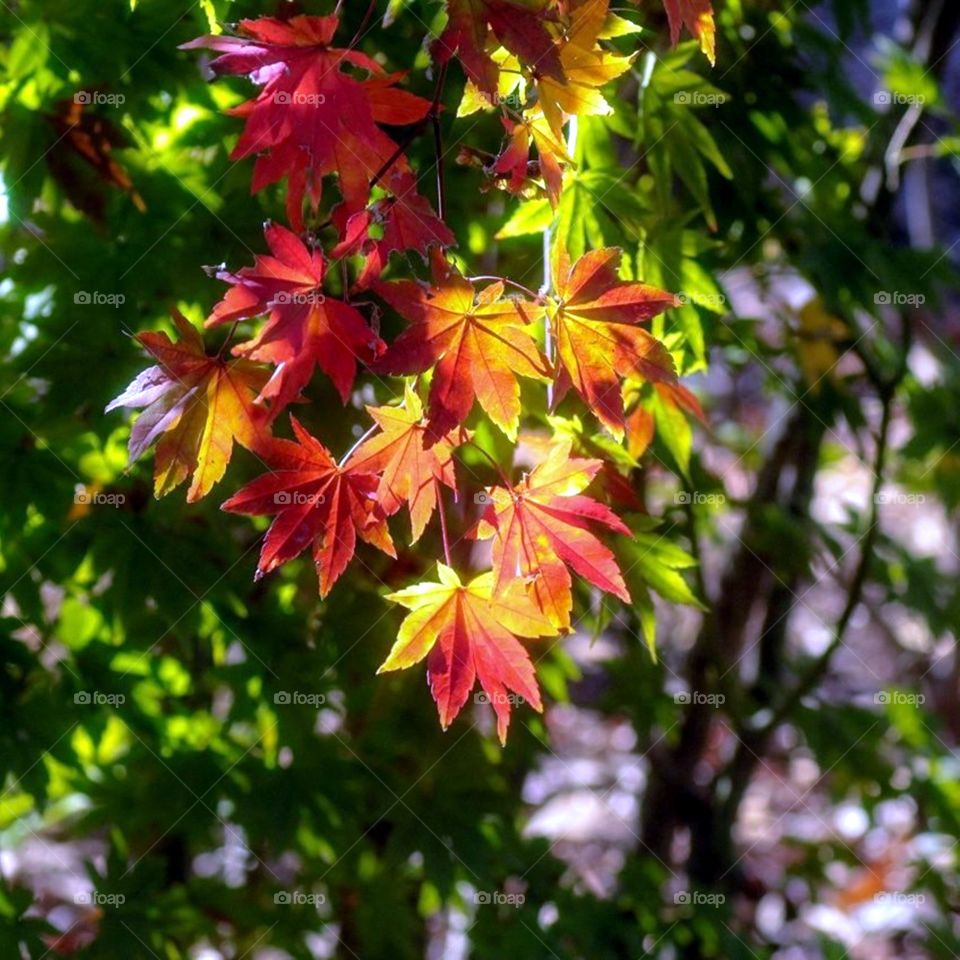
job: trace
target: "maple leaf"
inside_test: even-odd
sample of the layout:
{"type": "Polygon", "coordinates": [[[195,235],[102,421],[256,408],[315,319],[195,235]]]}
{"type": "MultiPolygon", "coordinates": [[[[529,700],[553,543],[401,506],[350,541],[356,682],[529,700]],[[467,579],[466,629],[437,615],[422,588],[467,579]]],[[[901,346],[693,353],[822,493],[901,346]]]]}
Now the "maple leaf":
{"type": "Polygon", "coordinates": [[[254,192],[285,177],[289,179],[287,210],[291,225],[302,230],[302,200],[307,192],[314,207],[319,205],[322,176],[338,174],[340,191],[350,214],[361,210],[369,200],[371,179],[387,164],[409,173],[409,166],[396,144],[378,125],[403,125],[422,121],[432,107],[429,101],[396,88],[395,84],[402,74],[388,74],[373,60],[357,50],[332,48],[331,44],[339,22],[336,16],[300,16],[284,21],[272,18],[240,21],[239,36],[206,36],[185,44],[184,48],[206,47],[222,54],[209,64],[215,74],[245,74],[262,89],[258,96],[229,112],[246,119],[245,128],[230,158],[239,159],[258,153],[252,186],[254,192]],[[368,73],[363,80],[344,70],[350,65],[368,73]]]}
{"type": "Polygon", "coordinates": [[[539,171],[551,206],[555,208],[559,202],[563,179],[563,165],[570,162],[565,146],[555,138],[542,113],[538,111],[527,111],[520,122],[503,117],[503,124],[509,136],[508,145],[493,164],[493,173],[507,177],[507,188],[513,193],[522,193],[530,177],[529,154],[531,141],[536,145],[539,158],[539,171]]]}
{"type": "Polygon", "coordinates": [[[381,431],[361,443],[350,459],[354,470],[381,474],[377,496],[381,508],[387,516],[394,514],[406,503],[410,514],[413,544],[419,539],[437,504],[438,482],[456,491],[456,480],[452,455],[457,439],[451,432],[430,446],[426,445],[427,424],[423,419],[422,404],[417,394],[407,384],[403,406],[366,407],[381,431]]]}
{"type": "Polygon", "coordinates": [[[551,322],[557,347],[561,376],[558,383],[560,396],[571,384],[599,419],[618,439],[623,436],[624,410],[620,378],[631,376],[652,381],[676,381],[673,361],[665,345],[637,325],[680,303],[674,295],[642,283],[620,281],[617,274],[621,251],[617,248],[605,248],[587,253],[572,266],[562,244],[556,243],[554,253],[554,277],[557,299],[551,312],[551,322]]]}
{"type": "Polygon", "coordinates": [[[711,0],[663,0],[670,26],[671,42],[675,47],[679,40],[681,30],[684,25],[699,42],[701,49],[711,64],[715,66],[715,35],[716,31],[711,0]]]}
{"type": "Polygon", "coordinates": [[[597,587],[629,603],[630,597],[613,553],[590,530],[591,522],[628,536],[631,532],[609,508],[582,493],[604,465],[602,460],[570,458],[571,438],[566,438],[554,446],[545,460],[513,488],[496,487],[489,489],[489,500],[474,533],[479,540],[493,537],[492,552],[495,594],[520,577],[529,584],[538,607],[554,626],[569,631],[572,599],[570,568],[597,587]]]}
{"type": "Polygon", "coordinates": [[[514,55],[536,75],[551,76],[561,82],[565,76],[556,44],[544,24],[551,18],[550,0],[447,0],[448,23],[442,34],[430,48],[436,62],[444,64],[457,52],[467,76],[484,93],[494,95],[498,85],[499,65],[487,49],[491,29],[500,44],[514,55]]]}
{"type": "MultiPolygon", "coordinates": [[[[630,456],[637,460],[646,452],[656,433],[656,420],[649,401],[637,403],[626,419],[626,431],[627,449],[630,456]]],[[[706,416],[696,396],[681,384],[657,383],[652,386],[663,404],[693,416],[705,426],[709,426],[706,416]]]]}
{"type": "Polygon", "coordinates": [[[176,343],[163,332],[138,333],[136,339],[159,363],[142,372],[106,408],[107,412],[119,407],[144,409],[132,427],[129,442],[130,461],[136,460],[156,440],[154,492],[158,498],[172,491],[192,474],[187,496],[188,503],[202,498],[223,475],[231,457],[234,441],[254,451],[267,439],[263,411],[254,406],[254,399],[268,378],[265,370],[245,360],[226,361],[206,355],[200,334],[183,315],[174,310],[172,317],[180,337],[176,343]]]}
{"type": "Polygon", "coordinates": [[[563,140],[564,115],[610,115],[613,111],[599,88],[626,72],[634,57],[624,57],[610,53],[597,45],[597,39],[601,35],[608,13],[609,0],[586,0],[571,12],[571,23],[559,54],[563,70],[563,79],[548,74],[535,78],[539,105],[555,138],[563,140]]]}
{"type": "Polygon", "coordinates": [[[262,453],[272,471],[256,479],[226,501],[222,507],[225,511],[248,515],[277,515],[265,537],[257,569],[258,578],[311,548],[318,575],[320,596],[325,597],[353,557],[358,537],[391,556],[396,556],[386,521],[375,500],[379,477],[352,465],[339,466],[326,448],[291,416],[296,442],[276,438],[262,453]]]}
{"type": "Polygon", "coordinates": [[[347,210],[337,210],[332,220],[341,227],[342,242],[332,251],[333,257],[342,257],[359,251],[365,258],[364,266],[355,283],[358,288],[367,287],[379,278],[389,259],[391,253],[410,250],[426,255],[431,247],[449,247],[455,243],[455,237],[449,228],[436,216],[427,200],[416,189],[416,178],[411,174],[394,170],[387,179],[390,195],[375,200],[366,210],[347,216],[347,210]],[[375,238],[372,234],[374,227],[380,236],[375,238]]]}
{"type": "Polygon", "coordinates": [[[503,591],[493,591],[493,574],[485,573],[464,585],[453,570],[438,562],[439,582],[423,582],[387,596],[411,611],[401,625],[398,638],[378,672],[408,668],[427,657],[427,677],[443,726],[446,730],[463,707],[477,679],[496,713],[499,739],[504,744],[510,720],[511,690],[538,711],[543,710],[532,662],[517,637],[533,638],[552,636],[557,631],[537,609],[518,582],[503,591]]]}
{"type": "Polygon", "coordinates": [[[515,438],[521,410],[518,376],[547,380],[550,372],[526,325],[543,315],[543,308],[529,301],[503,298],[504,284],[497,281],[476,294],[473,285],[435,251],[432,260],[434,285],[428,288],[412,281],[394,281],[377,284],[376,292],[412,324],[389,347],[373,369],[392,375],[421,373],[435,366],[428,401],[428,435],[431,442],[465,420],[476,399],[492,421],[511,438],[515,438]]]}
{"type": "Polygon", "coordinates": [[[269,313],[268,321],[254,339],[233,349],[235,353],[275,364],[277,369],[263,391],[261,399],[272,401],[271,416],[293,401],[310,380],[317,365],[329,376],[345,403],[350,395],[358,362],[370,364],[386,349],[382,341],[370,330],[362,314],[351,305],[323,294],[323,282],[326,265],[321,250],[309,250],[295,234],[280,225],[267,223],[265,233],[271,256],[256,256],[254,266],[244,268],[235,274],[220,269],[216,276],[232,285],[224,298],[214,308],[206,324],[212,326],[269,313]]]}
{"type": "Polygon", "coordinates": [[[138,211],[144,214],[146,205],[134,186],[128,172],[115,158],[115,150],[129,146],[129,140],[124,132],[105,118],[87,109],[91,97],[88,91],[80,91],[71,99],[58,102],[50,119],[57,132],[57,139],[45,153],[52,176],[60,185],[71,203],[98,223],[103,223],[107,196],[106,187],[112,187],[127,193],[138,211]]]}

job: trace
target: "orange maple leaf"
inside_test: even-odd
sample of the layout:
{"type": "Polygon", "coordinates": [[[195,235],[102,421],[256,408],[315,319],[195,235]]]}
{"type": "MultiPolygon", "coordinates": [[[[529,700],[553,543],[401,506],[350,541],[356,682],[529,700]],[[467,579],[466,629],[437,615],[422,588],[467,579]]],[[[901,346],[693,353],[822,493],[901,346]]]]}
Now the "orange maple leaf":
{"type": "Polygon", "coordinates": [[[538,711],[543,710],[533,664],[517,637],[551,637],[557,631],[539,611],[518,581],[503,591],[493,591],[493,574],[488,572],[463,585],[454,570],[438,562],[439,582],[423,582],[387,596],[411,611],[402,623],[397,640],[378,672],[407,668],[427,658],[427,675],[443,728],[447,729],[464,705],[477,679],[496,713],[499,738],[504,744],[509,726],[511,705],[519,697],[538,711]]]}
{"type": "Polygon", "coordinates": [[[549,368],[526,325],[543,316],[543,307],[530,301],[503,297],[504,283],[495,282],[476,294],[473,285],[435,251],[432,259],[434,286],[429,288],[409,280],[379,283],[374,290],[412,324],[390,346],[384,356],[373,366],[376,371],[389,374],[417,374],[435,367],[428,402],[429,440],[435,440],[464,421],[477,400],[493,422],[514,440],[521,410],[518,375],[541,380],[549,379],[549,368]]]}
{"type": "Polygon", "coordinates": [[[457,439],[453,433],[444,436],[428,447],[426,443],[427,425],[423,418],[422,404],[417,394],[407,384],[403,406],[366,407],[381,431],[364,441],[355,451],[349,462],[355,470],[381,474],[377,494],[381,509],[388,516],[396,513],[406,502],[410,515],[413,544],[419,539],[437,504],[437,483],[443,483],[456,492],[456,480],[452,455],[457,439]]]}
{"type": "Polygon", "coordinates": [[[616,248],[605,248],[587,253],[572,266],[561,244],[557,242],[554,253],[554,280],[557,298],[550,312],[561,372],[559,395],[572,385],[604,425],[619,439],[623,437],[624,417],[621,378],[630,376],[646,380],[672,382],[676,380],[674,363],[665,346],[648,332],[637,325],[680,303],[674,295],[642,283],[620,281],[617,274],[622,251],[616,248]]]}
{"type": "Polygon", "coordinates": [[[358,537],[392,556],[396,556],[386,521],[375,500],[379,477],[351,465],[340,467],[323,445],[291,417],[296,442],[276,438],[263,450],[263,456],[273,469],[250,483],[223,504],[223,510],[248,515],[277,515],[264,540],[257,571],[258,578],[310,548],[317,570],[321,597],[325,597],[353,557],[358,537]]]}
{"type": "Polygon", "coordinates": [[[511,489],[496,487],[489,489],[489,502],[475,531],[479,540],[493,537],[492,554],[494,573],[494,589],[497,593],[519,577],[526,581],[540,610],[558,629],[569,630],[572,599],[570,569],[601,589],[629,603],[630,597],[613,553],[590,530],[590,523],[603,525],[613,531],[629,536],[631,532],[610,509],[592,498],[580,495],[604,465],[601,460],[570,458],[571,440],[567,438],[554,446],[545,460],[511,489]]]}
{"type": "Polygon", "coordinates": [[[614,112],[600,90],[605,84],[623,74],[633,61],[633,57],[619,56],[601,48],[597,43],[608,14],[609,0],[585,0],[571,12],[569,29],[561,46],[559,55],[563,71],[562,79],[549,73],[535,78],[539,104],[550,128],[557,139],[562,140],[565,115],[607,115],[614,112]]]}
{"type": "Polygon", "coordinates": [[[155,496],[160,497],[172,491],[192,474],[187,500],[192,503],[205,495],[223,475],[232,454],[234,441],[252,451],[267,440],[264,410],[254,406],[254,399],[267,380],[266,370],[246,360],[224,361],[206,354],[200,334],[182,314],[173,310],[173,319],[180,336],[176,343],[163,332],[145,332],[135,337],[159,363],[143,372],[105,410],[109,411],[119,407],[144,408],[130,431],[129,454],[132,463],[156,440],[154,483],[155,496]]]}

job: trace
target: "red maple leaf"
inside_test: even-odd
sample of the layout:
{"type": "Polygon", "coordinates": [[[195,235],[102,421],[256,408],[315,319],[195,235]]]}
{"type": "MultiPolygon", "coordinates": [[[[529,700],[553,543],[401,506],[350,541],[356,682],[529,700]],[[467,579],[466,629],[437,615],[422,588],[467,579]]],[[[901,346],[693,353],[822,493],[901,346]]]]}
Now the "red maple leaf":
{"type": "Polygon", "coordinates": [[[431,52],[438,63],[446,63],[454,54],[458,54],[467,76],[483,91],[492,95],[496,92],[499,67],[491,56],[491,31],[505,48],[515,54],[522,63],[537,75],[548,75],[563,81],[564,73],[557,47],[545,24],[556,16],[550,12],[551,0],[447,0],[448,23],[442,34],[432,45],[431,52]]]}
{"type": "Polygon", "coordinates": [[[270,18],[240,21],[239,36],[206,36],[188,43],[185,48],[205,47],[221,53],[210,65],[215,74],[247,75],[262,88],[258,96],[230,112],[246,119],[245,128],[230,157],[237,160],[258,153],[252,186],[254,192],[287,176],[288,180],[287,214],[294,228],[302,230],[302,199],[307,192],[315,208],[320,200],[322,176],[337,173],[341,192],[349,214],[364,209],[370,194],[370,181],[389,163],[391,168],[409,172],[407,160],[379,125],[403,125],[422,121],[432,107],[429,101],[396,88],[395,83],[403,74],[386,74],[381,66],[360,51],[330,46],[339,22],[337,16],[297,16],[286,21],[270,18]],[[369,75],[363,80],[346,71],[346,67],[358,68],[369,75]]]}
{"type": "Polygon", "coordinates": [[[268,321],[253,340],[234,349],[235,353],[275,364],[277,368],[261,396],[272,401],[272,416],[298,397],[318,365],[331,379],[345,403],[350,395],[358,362],[370,364],[384,351],[384,343],[371,331],[362,314],[351,305],[322,293],[326,265],[321,250],[309,250],[295,234],[280,225],[266,224],[265,233],[271,256],[256,256],[254,266],[243,268],[235,274],[222,270],[216,275],[232,287],[214,308],[207,322],[208,327],[269,313],[268,321]]]}
{"type": "Polygon", "coordinates": [[[670,26],[671,42],[674,46],[678,43],[682,27],[685,26],[699,42],[702,51],[707,57],[711,64],[715,64],[715,36],[716,30],[711,0],[664,0],[670,26]]]}
{"type": "Polygon", "coordinates": [[[425,256],[432,247],[447,247],[456,243],[453,233],[433,211],[429,203],[416,189],[416,179],[412,174],[394,169],[384,180],[391,193],[374,201],[366,210],[348,216],[345,208],[338,209],[333,219],[340,229],[343,240],[332,252],[336,258],[353,253],[361,253],[365,258],[364,266],[356,282],[357,287],[363,288],[378,280],[392,253],[410,250],[418,252],[425,256]]]}
{"type": "Polygon", "coordinates": [[[223,504],[223,510],[248,515],[277,515],[264,540],[257,571],[258,578],[311,548],[318,574],[320,595],[325,597],[353,557],[358,537],[392,556],[396,555],[386,522],[375,498],[379,478],[374,474],[348,466],[340,467],[326,448],[291,416],[296,442],[276,438],[263,452],[264,459],[274,469],[250,483],[223,504]]]}
{"type": "Polygon", "coordinates": [[[603,460],[570,458],[571,440],[567,439],[555,445],[546,459],[512,489],[494,487],[488,492],[489,501],[474,534],[480,539],[494,538],[492,549],[495,593],[519,577],[528,582],[540,610],[559,629],[569,630],[572,601],[570,569],[601,589],[629,603],[630,597],[613,553],[591,531],[590,524],[598,524],[630,537],[630,531],[610,508],[581,493],[602,468],[603,460]]]}

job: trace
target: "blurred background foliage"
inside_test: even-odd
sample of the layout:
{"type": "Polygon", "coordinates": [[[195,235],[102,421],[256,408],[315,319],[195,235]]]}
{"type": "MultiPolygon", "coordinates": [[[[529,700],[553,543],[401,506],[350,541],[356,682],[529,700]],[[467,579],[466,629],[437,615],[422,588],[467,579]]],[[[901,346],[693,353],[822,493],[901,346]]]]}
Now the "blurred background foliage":
{"type": "MultiPolygon", "coordinates": [[[[0,8],[0,127],[2,162],[0,321],[0,643],[0,948],[4,957],[259,958],[735,958],[954,957],[960,953],[956,843],[960,813],[957,503],[960,498],[960,316],[956,276],[960,247],[959,12],[951,2],[720,0],[717,67],[711,70],[692,42],[668,50],[663,10],[652,0],[619,9],[643,30],[612,42],[639,55],[614,97],[614,115],[580,122],[558,226],[572,252],[613,243],[627,251],[625,271],[682,294],[684,305],[658,323],[711,420],[704,429],[655,393],[643,400],[656,437],[620,455],[620,465],[650,514],[625,552],[636,608],[607,610],[585,595],[579,633],[543,651],[537,668],[551,704],[544,717],[518,710],[508,748],[497,747],[486,706],[442,734],[419,676],[374,677],[400,621],[378,595],[426,570],[437,543],[389,562],[368,552],[322,604],[308,563],[293,563],[262,583],[251,581],[260,531],[217,510],[222,496],[258,471],[254,457],[238,451],[229,478],[201,505],[151,499],[148,462],[126,470],[127,423],[102,409],[145,363],[129,336],[162,324],[174,304],[198,323],[223,291],[202,265],[245,265],[262,246],[262,221],[283,216],[279,191],[249,196],[250,164],[227,161],[239,124],[222,113],[249,92],[243,80],[208,85],[202,57],[177,45],[247,15],[330,12],[331,3],[11,0],[0,8]]],[[[547,201],[502,194],[476,164],[455,162],[463,146],[495,152],[503,131],[492,113],[457,118],[459,76],[444,93],[448,219],[470,271],[540,284],[547,201]]],[[[437,0],[381,2],[359,45],[428,97],[434,86],[423,38],[443,22],[437,0]]],[[[303,419],[336,451],[354,439],[333,392],[317,382],[303,419]]],[[[428,136],[411,143],[413,165],[429,172],[434,148],[428,136]]],[[[350,0],[340,35],[353,36],[367,3],[350,0]]],[[[610,446],[569,410],[567,428],[610,446]]]]}

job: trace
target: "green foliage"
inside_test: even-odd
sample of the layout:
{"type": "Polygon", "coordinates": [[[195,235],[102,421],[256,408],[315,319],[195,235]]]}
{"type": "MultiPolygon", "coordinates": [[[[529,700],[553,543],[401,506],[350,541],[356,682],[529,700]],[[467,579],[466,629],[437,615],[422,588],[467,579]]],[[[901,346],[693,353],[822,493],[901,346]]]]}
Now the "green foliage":
{"type": "MultiPolygon", "coordinates": [[[[252,582],[261,527],[220,513],[216,496],[188,508],[176,497],[152,499],[149,463],[126,467],[127,425],[101,411],[143,365],[131,335],[163,324],[171,306],[204,316],[223,289],[200,264],[244,265],[262,248],[262,221],[284,217],[279,189],[249,195],[250,165],[227,160],[239,127],[224,111],[242,100],[242,82],[207,84],[200,56],[177,45],[264,9],[252,2],[26,0],[0,9],[3,280],[0,284],[0,586],[4,664],[0,676],[0,846],[16,851],[38,836],[99,842],[104,859],[81,854],[86,885],[118,900],[80,923],[93,940],[81,956],[186,959],[201,942],[250,958],[267,946],[307,959],[309,937],[324,934],[335,957],[418,959],[444,916],[465,924],[475,957],[770,957],[777,947],[731,907],[674,903],[667,866],[633,840],[613,895],[603,897],[572,874],[546,839],[530,835],[522,785],[559,748],[549,722],[531,712],[516,722],[508,750],[491,741],[488,710],[442,734],[418,676],[375,676],[400,620],[383,612],[381,583],[426,573],[437,539],[391,563],[371,553],[323,603],[308,561],[289,564],[265,581],[252,582]],[[58,120],[82,92],[128,181],[92,168],[58,120]],[[474,893],[517,890],[522,904],[478,904],[474,893]],[[236,872],[209,866],[226,844],[242,861],[236,872]]],[[[674,642],[676,603],[692,618],[724,598],[694,558],[738,550],[723,521],[761,516],[764,536],[747,544],[800,593],[817,561],[857,557],[843,538],[870,526],[868,511],[822,528],[793,502],[742,503],[719,463],[760,472],[771,442],[731,397],[742,390],[756,408],[811,409],[827,435],[813,466],[873,448],[879,385],[893,384],[909,438],[889,460],[887,479],[952,511],[960,501],[960,364],[931,311],[923,346],[938,362],[934,384],[902,368],[912,341],[901,333],[913,313],[877,296],[900,292],[936,305],[954,294],[951,259],[942,248],[911,248],[889,230],[896,195],[865,203],[863,183],[882,166],[902,109],[881,114],[845,80],[843,42],[790,3],[728,3],[718,17],[718,69],[712,73],[692,42],[668,50],[657,4],[629,8],[644,30],[614,40],[622,50],[641,50],[609,116],[579,122],[556,231],[574,256],[603,244],[626,248],[624,274],[682,294],[682,308],[654,324],[685,375],[720,369],[727,380],[700,380],[711,431],[657,397],[649,399],[657,435],[641,460],[620,450],[618,463],[664,521],[630,515],[637,539],[619,546],[636,608],[613,620],[598,603],[578,629],[613,638],[616,653],[598,666],[558,645],[538,651],[540,679],[551,698],[580,706],[602,726],[623,720],[636,732],[636,752],[659,763],[685,715],[672,687],[689,665],[674,642]],[[798,311],[783,306],[755,317],[731,289],[739,277],[765,293],[783,273],[804,279],[839,325],[828,373],[809,383],[798,311]]],[[[828,801],[857,800],[872,814],[880,801],[910,797],[933,832],[956,837],[960,812],[952,745],[932,702],[853,705],[806,697],[785,720],[828,780],[828,801]]],[[[447,165],[447,213],[464,259],[508,265],[510,275],[536,288],[543,276],[542,235],[553,219],[547,200],[495,191],[479,168],[452,164],[459,141],[486,149],[503,135],[493,115],[454,119],[463,79],[452,67],[443,120],[447,165]]],[[[915,613],[932,635],[954,643],[960,608],[956,574],[881,528],[868,561],[870,601],[915,613]]],[[[423,96],[433,95],[423,37],[440,12],[433,0],[389,0],[360,44],[423,96]]],[[[926,153],[955,160],[960,129],[936,74],[913,53],[888,44],[876,62],[885,90],[924,99],[943,133],[926,153]]],[[[43,958],[57,934],[23,882],[0,875],[0,955],[43,958]]],[[[333,390],[317,385],[305,420],[339,451],[354,442],[333,390]]],[[[747,737],[769,705],[730,668],[729,727],[747,737]]],[[[834,839],[819,850],[800,850],[796,869],[815,897],[827,884],[821,862],[844,852],[834,839]]],[[[552,414],[583,441],[609,451],[611,439],[563,405],[552,414]]],[[[958,893],[949,870],[923,879],[943,918],[958,893]]],[[[781,651],[784,690],[813,659],[806,648],[781,651]]],[[[955,956],[957,942],[945,919],[927,939],[931,956],[955,956]]],[[[867,14],[867,3],[835,5],[844,39],[867,14]]],[[[413,166],[430,171],[434,147],[428,135],[410,143],[413,166]]],[[[259,473],[257,458],[243,450],[234,457],[238,485],[259,473]]],[[[345,37],[362,25],[365,3],[344,4],[345,37]]],[[[474,451],[463,459],[480,478],[497,482],[474,451]]],[[[493,451],[503,438],[478,432],[477,443],[493,451]]],[[[843,956],[837,944],[823,939],[821,957],[843,956]]]]}

